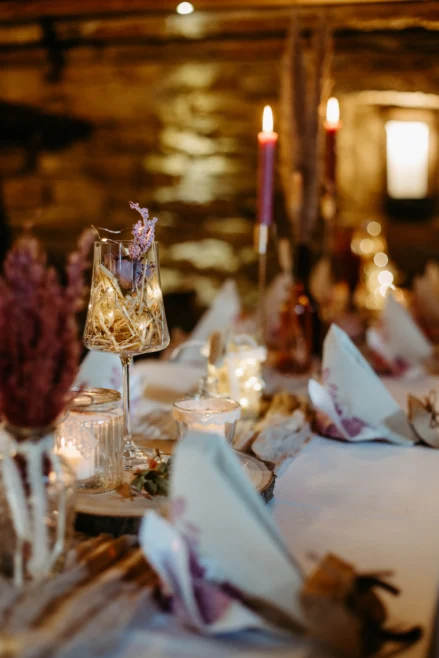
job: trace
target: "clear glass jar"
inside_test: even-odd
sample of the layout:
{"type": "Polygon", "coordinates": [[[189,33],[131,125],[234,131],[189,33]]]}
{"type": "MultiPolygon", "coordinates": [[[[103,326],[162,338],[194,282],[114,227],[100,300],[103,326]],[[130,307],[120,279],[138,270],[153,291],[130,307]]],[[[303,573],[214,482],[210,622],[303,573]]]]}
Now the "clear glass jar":
{"type": "Polygon", "coordinates": [[[70,405],[68,415],[56,430],[56,452],[64,457],[76,473],[77,485],[78,489],[92,493],[100,493],[116,489],[123,481],[124,418],[120,393],[111,389],[97,388],[80,390],[70,405]]]}
{"type": "Polygon", "coordinates": [[[182,439],[188,431],[194,431],[223,436],[228,443],[232,445],[237,421],[239,420],[241,412],[240,405],[234,400],[226,398],[207,397],[205,398],[191,398],[179,401],[174,404],[173,415],[177,422],[179,434],[179,438],[182,439]]]}
{"type": "Polygon", "coordinates": [[[0,573],[13,581],[19,587],[26,580],[39,580],[56,570],[66,552],[74,530],[75,474],[68,462],[54,452],[53,427],[39,430],[6,426],[1,432],[0,463],[0,573]]]}

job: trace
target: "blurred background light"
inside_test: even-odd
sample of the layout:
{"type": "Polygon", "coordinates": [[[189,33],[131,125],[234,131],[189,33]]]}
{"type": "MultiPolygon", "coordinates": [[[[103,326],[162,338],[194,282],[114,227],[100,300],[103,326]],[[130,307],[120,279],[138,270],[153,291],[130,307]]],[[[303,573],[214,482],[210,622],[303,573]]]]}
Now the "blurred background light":
{"type": "Polygon", "coordinates": [[[186,15],[190,14],[194,12],[194,6],[189,2],[186,1],[179,3],[176,8],[177,13],[181,15],[186,15]]]}
{"type": "Polygon", "coordinates": [[[387,178],[387,192],[390,197],[396,199],[421,199],[428,196],[429,152],[429,127],[425,122],[415,121],[387,121],[386,126],[387,178]]]}

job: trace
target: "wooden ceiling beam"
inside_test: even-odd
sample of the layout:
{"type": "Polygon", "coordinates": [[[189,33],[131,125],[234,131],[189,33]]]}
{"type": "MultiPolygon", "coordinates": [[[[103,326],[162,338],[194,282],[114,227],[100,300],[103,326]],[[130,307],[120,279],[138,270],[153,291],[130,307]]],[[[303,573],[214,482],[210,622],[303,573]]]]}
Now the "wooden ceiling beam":
{"type": "MultiPolygon", "coordinates": [[[[286,32],[289,20],[289,9],[280,8],[263,11],[249,9],[205,12],[199,11],[190,16],[180,17],[176,15],[143,14],[135,16],[88,18],[57,18],[54,23],[58,40],[68,48],[86,44],[105,45],[122,43],[132,41],[136,43],[144,41],[151,43],[185,40],[198,42],[205,39],[231,38],[267,35],[268,39],[286,32]]],[[[375,5],[332,7],[325,10],[334,30],[348,30],[369,31],[420,28],[439,30],[439,2],[431,3],[408,2],[395,11],[395,7],[387,4],[375,5]]],[[[42,44],[43,33],[39,22],[20,23],[0,26],[0,48],[11,50],[38,46],[42,44]]],[[[319,15],[315,8],[304,7],[300,10],[302,23],[305,28],[311,26],[319,15]]]]}
{"type": "MultiPolygon", "coordinates": [[[[79,17],[93,17],[117,15],[122,16],[130,14],[174,14],[178,0],[1,0],[0,5],[0,22],[17,22],[36,21],[44,17],[58,18],[79,17]]],[[[305,7],[349,7],[361,6],[398,5],[404,12],[404,5],[414,4],[412,0],[357,0],[353,2],[349,0],[192,0],[197,11],[227,11],[246,8],[262,10],[270,10],[278,8],[290,8],[294,6],[305,7]]],[[[437,4],[432,0],[421,0],[419,9],[421,13],[426,6],[437,4]]]]}
{"type": "MultiPolygon", "coordinates": [[[[115,67],[122,68],[127,65],[135,68],[151,62],[174,63],[180,58],[196,62],[211,60],[234,61],[279,61],[285,45],[285,36],[282,32],[269,35],[254,34],[246,38],[241,35],[236,35],[227,39],[207,39],[199,41],[175,40],[153,41],[131,40],[127,42],[96,45],[84,43],[70,50],[67,59],[69,67],[76,67],[82,71],[91,67],[95,70],[115,67]]],[[[435,33],[408,32],[401,35],[392,31],[359,34],[348,31],[335,35],[335,47],[336,57],[343,61],[343,66],[348,66],[344,57],[361,57],[362,67],[369,61],[380,70],[379,61],[385,67],[392,69],[392,62],[398,64],[410,62],[410,69],[422,58],[422,66],[426,67],[426,60],[434,61],[437,50],[437,37],[435,33]]],[[[34,46],[31,56],[29,50],[19,49],[14,51],[0,50],[0,64],[6,71],[18,68],[40,68],[47,65],[47,54],[44,48],[34,46]]],[[[351,67],[355,76],[357,68],[351,67]]]]}

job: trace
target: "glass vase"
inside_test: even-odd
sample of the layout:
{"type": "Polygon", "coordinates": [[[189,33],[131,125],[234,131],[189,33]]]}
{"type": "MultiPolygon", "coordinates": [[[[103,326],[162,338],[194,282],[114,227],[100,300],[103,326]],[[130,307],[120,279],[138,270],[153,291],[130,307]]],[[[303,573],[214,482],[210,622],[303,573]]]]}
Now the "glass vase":
{"type": "Polygon", "coordinates": [[[130,416],[129,373],[133,356],[163,350],[168,346],[170,341],[161,288],[158,249],[158,243],[154,242],[145,254],[136,259],[130,254],[133,241],[118,241],[105,238],[94,243],[93,271],[89,305],[84,333],[84,343],[88,349],[118,354],[121,360],[123,376],[124,436],[124,453],[125,467],[129,469],[146,462],[147,456],[135,444],[132,438],[130,416]]]}
{"type": "Polygon", "coordinates": [[[62,560],[73,532],[74,524],[75,474],[67,462],[54,452],[53,427],[38,429],[19,428],[7,425],[1,434],[2,440],[0,459],[0,573],[13,581],[19,587],[27,580],[41,580],[54,571],[62,560]]]}

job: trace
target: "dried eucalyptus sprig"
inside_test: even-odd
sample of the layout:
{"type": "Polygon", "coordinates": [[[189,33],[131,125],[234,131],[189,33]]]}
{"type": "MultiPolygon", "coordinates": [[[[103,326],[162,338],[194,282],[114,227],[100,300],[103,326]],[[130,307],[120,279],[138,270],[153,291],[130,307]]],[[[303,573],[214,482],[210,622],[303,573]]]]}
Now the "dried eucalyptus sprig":
{"type": "Polygon", "coordinates": [[[0,415],[13,425],[29,428],[40,428],[50,425],[64,409],[69,391],[76,376],[81,349],[77,334],[77,328],[75,315],[80,305],[84,289],[84,272],[87,266],[87,255],[93,239],[93,232],[85,231],[78,242],[78,250],[69,257],[66,268],[67,282],[63,287],[54,268],[47,266],[47,259],[36,239],[27,233],[16,241],[6,258],[0,282],[0,415]]]}

